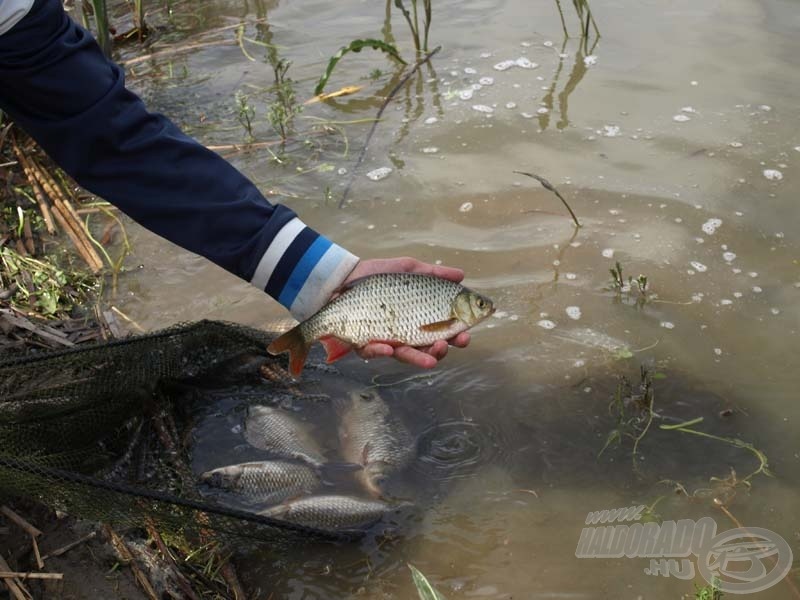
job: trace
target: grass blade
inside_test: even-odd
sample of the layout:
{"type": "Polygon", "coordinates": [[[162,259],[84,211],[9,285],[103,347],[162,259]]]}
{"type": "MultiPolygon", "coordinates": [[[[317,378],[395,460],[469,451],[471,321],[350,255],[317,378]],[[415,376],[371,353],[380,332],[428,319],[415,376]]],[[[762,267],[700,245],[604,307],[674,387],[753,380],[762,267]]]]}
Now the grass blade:
{"type": "Polygon", "coordinates": [[[419,594],[420,600],[446,600],[444,596],[435,589],[421,572],[408,562],[408,566],[411,571],[413,580],[419,594]]]}
{"type": "Polygon", "coordinates": [[[365,48],[370,48],[384,52],[403,65],[407,64],[400,56],[396,48],[392,45],[376,39],[355,39],[347,46],[342,48],[331,57],[325,72],[321,77],[314,91],[314,95],[321,94],[338,61],[349,52],[359,52],[365,48]]]}

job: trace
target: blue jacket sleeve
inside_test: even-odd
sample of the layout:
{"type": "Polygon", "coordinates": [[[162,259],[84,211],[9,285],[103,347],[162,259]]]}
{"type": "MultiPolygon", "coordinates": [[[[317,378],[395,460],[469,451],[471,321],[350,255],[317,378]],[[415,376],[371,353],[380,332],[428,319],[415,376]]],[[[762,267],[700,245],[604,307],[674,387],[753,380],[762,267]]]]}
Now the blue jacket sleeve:
{"type": "Polygon", "coordinates": [[[26,16],[0,37],[0,106],[71,176],[85,188],[111,202],[143,226],[173,242],[212,261],[270,294],[301,320],[312,314],[326,301],[359,261],[356,257],[303,224],[288,207],[270,204],[253,184],[225,160],[186,135],[164,116],[148,112],[140,98],[126,88],[122,69],[105,58],[90,34],[65,15],[60,0],[36,0],[26,16]]]}

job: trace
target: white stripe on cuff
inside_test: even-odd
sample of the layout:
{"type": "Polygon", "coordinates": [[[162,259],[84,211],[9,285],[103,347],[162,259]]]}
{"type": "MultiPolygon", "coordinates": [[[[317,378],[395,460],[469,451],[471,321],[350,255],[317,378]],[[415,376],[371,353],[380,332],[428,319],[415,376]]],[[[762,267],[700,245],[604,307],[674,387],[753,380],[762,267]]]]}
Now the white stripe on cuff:
{"type": "Polygon", "coordinates": [[[325,253],[312,270],[291,306],[290,311],[295,319],[302,321],[310,317],[326,304],[333,292],[340,287],[343,282],[359,262],[359,258],[334,243],[325,253]]]}
{"type": "Polygon", "coordinates": [[[283,227],[274,238],[272,242],[260,260],[250,283],[261,290],[264,291],[269,280],[282,256],[294,240],[303,230],[306,226],[299,218],[295,217],[285,225],[283,227]]]}

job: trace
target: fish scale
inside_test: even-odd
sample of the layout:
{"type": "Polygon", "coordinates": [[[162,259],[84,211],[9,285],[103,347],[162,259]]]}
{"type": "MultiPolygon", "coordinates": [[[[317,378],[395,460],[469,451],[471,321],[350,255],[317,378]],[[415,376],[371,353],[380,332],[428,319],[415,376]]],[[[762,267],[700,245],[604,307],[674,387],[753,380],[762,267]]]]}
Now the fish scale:
{"type": "Polygon", "coordinates": [[[408,273],[383,273],[369,276],[356,281],[314,315],[274,341],[267,350],[272,354],[290,352],[290,368],[295,377],[301,372],[311,344],[318,339],[326,346],[329,362],[333,362],[355,347],[362,347],[371,342],[382,342],[419,347],[428,346],[439,340],[449,339],[473,326],[495,312],[491,300],[455,282],[428,275],[408,273]]]}

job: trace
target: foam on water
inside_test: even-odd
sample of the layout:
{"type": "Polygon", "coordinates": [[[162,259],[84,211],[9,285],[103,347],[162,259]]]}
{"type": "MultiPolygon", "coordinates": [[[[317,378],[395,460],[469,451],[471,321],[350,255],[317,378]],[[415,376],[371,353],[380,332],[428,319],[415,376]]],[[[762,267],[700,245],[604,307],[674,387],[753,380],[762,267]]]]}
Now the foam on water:
{"type": "Polygon", "coordinates": [[[673,121],[678,122],[686,122],[691,120],[692,119],[688,116],[684,114],[677,114],[679,115],[675,115],[672,117],[673,121]]]}
{"type": "Polygon", "coordinates": [[[697,261],[691,261],[690,263],[694,270],[698,272],[702,273],[707,271],[707,266],[697,261]]]}
{"type": "Polygon", "coordinates": [[[610,248],[607,248],[602,250],[602,256],[606,258],[613,258],[614,254],[614,249],[610,248]]]}
{"type": "Polygon", "coordinates": [[[552,321],[548,319],[542,319],[537,322],[538,326],[548,330],[550,329],[554,329],[557,325],[552,321]]]}
{"type": "Polygon", "coordinates": [[[716,231],[723,223],[721,219],[717,218],[711,218],[704,223],[701,227],[702,231],[708,235],[713,235],[716,231]]]}
{"type": "Polygon", "coordinates": [[[393,169],[389,167],[381,167],[366,173],[366,177],[373,181],[378,181],[383,179],[387,177],[391,173],[393,169]]]}
{"type": "Polygon", "coordinates": [[[492,107],[485,105],[474,105],[473,104],[472,109],[478,112],[487,113],[485,114],[490,114],[494,112],[494,110],[492,107]]]}
{"type": "Polygon", "coordinates": [[[774,181],[779,181],[783,179],[783,175],[781,171],[774,169],[765,169],[763,172],[764,177],[769,180],[774,181]]]}
{"type": "Polygon", "coordinates": [[[580,307],[576,306],[569,306],[564,310],[570,319],[577,320],[581,319],[582,313],[580,307]]]}

